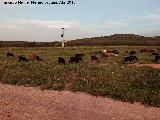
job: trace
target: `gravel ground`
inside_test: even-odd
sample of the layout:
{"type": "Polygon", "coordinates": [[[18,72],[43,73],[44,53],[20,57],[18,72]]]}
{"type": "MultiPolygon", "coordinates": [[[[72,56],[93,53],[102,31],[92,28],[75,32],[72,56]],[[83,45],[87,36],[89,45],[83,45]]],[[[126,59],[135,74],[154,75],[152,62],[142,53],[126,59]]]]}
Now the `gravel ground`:
{"type": "Polygon", "coordinates": [[[75,93],[67,91],[61,91],[63,92],[55,91],[51,91],[45,90],[43,91],[38,88],[8,85],[0,84],[0,120],[160,120],[160,108],[148,107],[146,107],[138,103],[131,104],[127,102],[115,101],[112,100],[112,99],[100,97],[95,97],[87,94],[81,93],[75,93]]]}

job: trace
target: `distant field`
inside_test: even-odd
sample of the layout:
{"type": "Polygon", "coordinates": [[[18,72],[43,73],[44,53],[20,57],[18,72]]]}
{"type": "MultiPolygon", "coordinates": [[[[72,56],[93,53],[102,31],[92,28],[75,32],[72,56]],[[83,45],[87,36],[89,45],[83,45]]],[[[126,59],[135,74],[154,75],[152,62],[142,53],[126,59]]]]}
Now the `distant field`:
{"type": "Polygon", "coordinates": [[[61,90],[65,90],[85,92],[93,95],[100,96],[105,96],[124,101],[128,101],[133,102],[137,101],[147,105],[160,107],[160,69],[157,69],[149,67],[130,67],[125,64],[122,64],[123,57],[129,55],[125,52],[133,50],[137,52],[136,55],[139,58],[138,63],[145,64],[149,64],[153,63],[154,57],[149,53],[140,53],[139,51],[144,48],[157,50],[160,46],[136,46],[107,46],[105,47],[81,47],[59,48],[48,48],[44,47],[38,48],[22,48],[18,47],[6,48],[0,48],[0,81],[3,83],[19,85],[34,86],[38,86],[42,89],[61,90]],[[99,51],[104,49],[108,49],[111,50],[115,49],[120,52],[120,56],[113,56],[105,60],[101,60],[100,63],[90,63],[90,55],[95,55],[99,56],[98,50],[99,51]],[[17,58],[7,58],[6,55],[7,51],[11,52],[18,56],[19,55],[24,55],[27,57],[29,54],[34,53],[38,54],[43,60],[42,62],[32,61],[26,63],[24,62],[17,62],[17,58]],[[86,55],[83,60],[80,64],[68,64],[69,57],[73,56],[77,53],[83,53],[86,55]],[[58,65],[57,58],[60,56],[64,57],[67,63],[66,65],[58,65]]]}

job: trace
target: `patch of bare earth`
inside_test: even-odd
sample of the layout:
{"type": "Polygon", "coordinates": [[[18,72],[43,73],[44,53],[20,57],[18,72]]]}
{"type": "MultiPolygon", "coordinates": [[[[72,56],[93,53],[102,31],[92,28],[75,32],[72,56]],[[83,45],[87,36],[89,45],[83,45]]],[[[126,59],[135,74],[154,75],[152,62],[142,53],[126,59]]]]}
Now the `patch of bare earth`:
{"type": "Polygon", "coordinates": [[[134,67],[139,67],[148,66],[153,68],[160,69],[160,64],[140,64],[136,63],[134,64],[130,64],[127,66],[132,66],[132,67],[136,66],[134,67]]]}
{"type": "Polygon", "coordinates": [[[146,107],[138,103],[132,104],[126,102],[116,101],[111,100],[113,99],[99,97],[95,97],[87,94],[81,93],[75,93],[67,91],[61,91],[63,92],[55,91],[50,91],[48,90],[42,91],[38,88],[8,85],[0,84],[0,120],[160,120],[160,108],[146,107]]]}

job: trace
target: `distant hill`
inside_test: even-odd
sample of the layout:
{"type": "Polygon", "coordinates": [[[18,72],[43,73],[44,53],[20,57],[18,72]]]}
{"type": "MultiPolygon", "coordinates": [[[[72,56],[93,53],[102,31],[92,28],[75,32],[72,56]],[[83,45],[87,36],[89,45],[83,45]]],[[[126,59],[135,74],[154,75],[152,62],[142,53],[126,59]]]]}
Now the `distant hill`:
{"type": "MultiPolygon", "coordinates": [[[[72,40],[65,43],[66,46],[99,46],[116,45],[130,45],[143,46],[141,45],[148,46],[160,46],[160,36],[150,37],[146,37],[138,35],[132,34],[113,34],[115,35],[105,36],[97,37],[87,38],[72,40]]],[[[61,46],[61,43],[57,41],[53,42],[37,42],[19,41],[0,41],[0,47],[55,47],[61,46]]]]}
{"type": "Polygon", "coordinates": [[[132,34],[113,34],[115,35],[105,36],[98,37],[86,38],[74,40],[72,40],[66,43],[69,46],[83,46],[87,45],[91,46],[98,45],[102,46],[111,45],[160,45],[160,36],[150,37],[146,37],[138,35],[132,34]]]}

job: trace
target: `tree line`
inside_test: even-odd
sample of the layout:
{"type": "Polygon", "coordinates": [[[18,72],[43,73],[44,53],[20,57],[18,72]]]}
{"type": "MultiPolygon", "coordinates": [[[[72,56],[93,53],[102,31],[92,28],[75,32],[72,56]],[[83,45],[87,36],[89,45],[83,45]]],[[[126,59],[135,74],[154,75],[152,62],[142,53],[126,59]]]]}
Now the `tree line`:
{"type": "MultiPolygon", "coordinates": [[[[147,37],[131,34],[113,34],[115,35],[105,36],[97,37],[87,38],[72,40],[69,41],[64,44],[69,47],[70,46],[99,46],[116,45],[121,45],[138,46],[160,46],[160,36],[151,37],[147,37]]],[[[32,41],[34,42],[22,41],[0,41],[0,47],[59,47],[61,46],[61,42],[60,41],[48,42],[38,42],[32,41]]]]}

